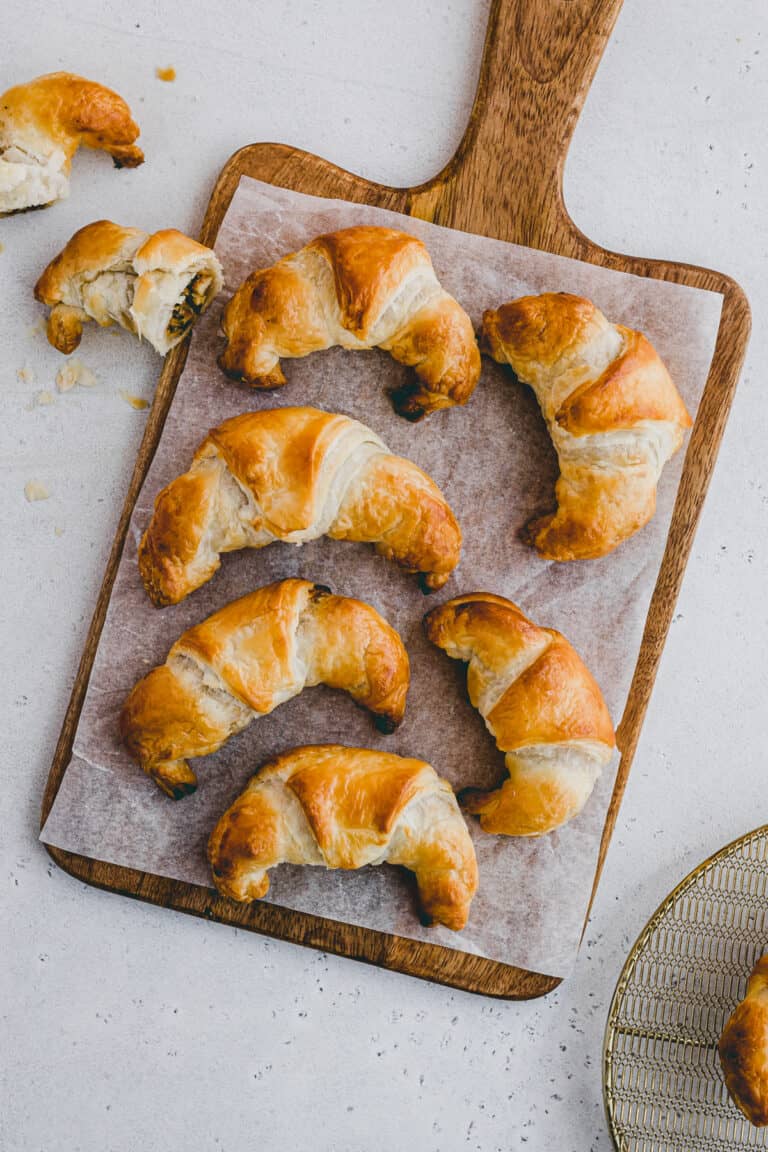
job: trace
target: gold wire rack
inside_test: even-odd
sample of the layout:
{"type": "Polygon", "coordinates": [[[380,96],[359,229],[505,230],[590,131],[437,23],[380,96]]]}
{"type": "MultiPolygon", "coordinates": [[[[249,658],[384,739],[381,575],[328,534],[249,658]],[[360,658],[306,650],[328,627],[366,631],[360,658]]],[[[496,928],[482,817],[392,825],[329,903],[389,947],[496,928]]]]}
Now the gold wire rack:
{"type": "Polygon", "coordinates": [[[745,992],[747,979],[756,960],[768,949],[768,826],[762,826],[730,844],[693,870],[661,904],[635,943],[619,979],[608,1016],[603,1055],[604,1096],[609,1129],[619,1152],[722,1152],[726,1150],[768,1148],[768,1129],[755,1129],[737,1109],[726,1093],[717,1054],[717,1042],[726,1020],[745,992]]]}

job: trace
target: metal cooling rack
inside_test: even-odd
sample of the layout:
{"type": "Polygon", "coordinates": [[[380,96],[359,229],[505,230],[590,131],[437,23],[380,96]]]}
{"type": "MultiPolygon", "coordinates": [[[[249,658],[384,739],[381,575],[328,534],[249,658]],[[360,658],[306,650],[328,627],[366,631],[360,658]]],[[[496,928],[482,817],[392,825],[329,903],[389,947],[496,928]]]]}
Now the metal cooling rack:
{"type": "Polygon", "coordinates": [[[745,992],[747,979],[758,957],[768,949],[768,826],[763,826],[732,843],[696,868],[663,902],[638,938],[621,973],[610,1009],[605,1038],[603,1067],[605,1104],[610,1129],[618,1152],[722,1152],[740,1149],[768,1148],[768,1129],[756,1129],[743,1117],[726,1093],[716,1049],[724,1023],[745,992]]]}

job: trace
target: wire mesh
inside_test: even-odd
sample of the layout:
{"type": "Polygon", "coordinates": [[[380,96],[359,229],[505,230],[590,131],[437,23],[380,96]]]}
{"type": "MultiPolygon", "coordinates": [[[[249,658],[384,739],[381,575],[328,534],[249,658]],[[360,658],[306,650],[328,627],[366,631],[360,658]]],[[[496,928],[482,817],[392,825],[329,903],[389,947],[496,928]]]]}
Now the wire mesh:
{"type": "Polygon", "coordinates": [[[727,1018],[744,995],[749,974],[760,955],[768,949],[768,825],[745,835],[700,865],[663,902],[637,940],[621,973],[609,1013],[604,1046],[604,1094],[609,1127],[619,1152],[723,1152],[727,1150],[768,1148],[768,1129],[755,1129],[732,1103],[725,1088],[717,1054],[717,1041],[727,1018]]]}

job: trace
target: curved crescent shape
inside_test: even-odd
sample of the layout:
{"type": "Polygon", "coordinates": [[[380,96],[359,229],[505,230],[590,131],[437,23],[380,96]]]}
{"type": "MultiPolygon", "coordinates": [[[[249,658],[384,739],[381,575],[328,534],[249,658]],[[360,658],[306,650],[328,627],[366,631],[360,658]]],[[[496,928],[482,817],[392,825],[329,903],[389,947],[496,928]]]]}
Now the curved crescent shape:
{"type": "Polygon", "coordinates": [[[358,704],[374,713],[381,731],[391,732],[402,720],[409,681],[409,660],[399,636],[372,607],[356,599],[332,595],[328,589],[304,580],[290,579],[264,587],[231,603],[185,633],[173,644],[165,663],[153,670],[134,687],[123,707],[120,719],[121,736],[130,754],[171,798],[177,799],[195,790],[196,777],[186,760],[216,752],[228,738],[310,686],[322,684],[347,691],[358,704]]]}
{"type": "Polygon", "coordinates": [[[226,374],[259,388],[273,388],[285,383],[279,360],[337,346],[355,351],[381,347],[399,362],[414,369],[417,380],[394,394],[396,411],[412,421],[438,409],[467,402],[480,376],[480,355],[470,319],[454,298],[441,288],[425,245],[409,234],[375,226],[358,226],[321,236],[269,268],[254,272],[235,293],[225,310],[222,323],[227,345],[218,362],[226,374]]]}
{"type": "Polygon", "coordinates": [[[84,323],[92,319],[104,327],[115,323],[149,341],[162,356],[178,344],[223,287],[222,269],[214,251],[171,228],[152,235],[102,219],[79,230],[42,273],[34,289],[35,297],[52,309],[46,330],[50,344],[68,355],[79,345],[84,323]]]}
{"type": "Polygon", "coordinates": [[[125,101],[113,91],[99,84],[66,72],[58,72],[42,76],[28,83],[11,88],[0,97],[0,214],[46,205],[68,196],[71,160],[80,145],[100,149],[111,155],[117,167],[136,167],[144,161],[143,153],[135,143],[140,132],[125,101]]]}
{"type": "Polygon", "coordinates": [[[728,1091],[737,1106],[752,1124],[759,1127],[768,1126],[768,953],[759,959],[750,976],[745,997],[733,1012],[726,1024],[719,1042],[718,1051],[728,1091]]]}
{"type": "Polygon", "coordinates": [[[561,561],[596,558],[607,554],[651,520],[656,508],[656,489],[664,464],[680,447],[691,419],[660,357],[642,334],[611,323],[589,300],[564,293],[524,297],[484,314],[481,344],[497,362],[509,364],[521,382],[533,388],[558,455],[560,474],[556,487],[557,512],[530,521],[524,534],[544,558],[561,561]]]}
{"type": "Polygon", "coordinates": [[[573,647],[560,633],[534,625],[511,601],[486,593],[476,593],[450,600],[424,617],[427,637],[454,659],[468,661],[467,687],[472,704],[479,710],[504,757],[509,777],[497,790],[486,792],[468,790],[461,797],[464,808],[480,817],[482,828],[489,833],[537,837],[565,824],[582,810],[603,767],[610,761],[615,744],[613,728],[601,691],[573,647]]]}
{"type": "Polygon", "coordinates": [[[260,548],[277,540],[298,544],[326,535],[334,539],[366,542],[410,572],[421,572],[426,591],[444,586],[459,559],[462,533],[450,508],[434,482],[412,462],[392,454],[374,432],[355,420],[309,408],[281,408],[236,416],[210,432],[197,451],[190,469],[158,494],[152,519],[139,547],[139,567],[146,591],[157,606],[177,603],[212,577],[220,566],[220,553],[247,547],[260,548]]]}
{"type": "Polygon", "coordinates": [[[209,840],[208,855],[216,888],[224,895],[242,902],[264,897],[269,887],[268,870],[282,863],[318,865],[336,869],[354,869],[388,862],[414,871],[425,917],[457,931],[465,926],[478,882],[477,864],[471,838],[450,786],[428,763],[377,751],[331,745],[295,748],[265,765],[218,822],[209,840]]]}

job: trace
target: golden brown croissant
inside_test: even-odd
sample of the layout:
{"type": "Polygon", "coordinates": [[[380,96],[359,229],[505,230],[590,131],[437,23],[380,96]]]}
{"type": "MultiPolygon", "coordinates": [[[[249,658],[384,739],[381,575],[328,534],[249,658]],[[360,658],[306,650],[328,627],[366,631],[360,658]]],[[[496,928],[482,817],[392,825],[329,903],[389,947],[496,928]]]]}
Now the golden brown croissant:
{"type": "Polygon", "coordinates": [[[124,100],[108,88],[73,74],[60,72],[42,76],[28,83],[10,89],[0,97],[0,214],[49,204],[69,195],[69,175],[72,158],[80,145],[104,150],[111,155],[117,167],[136,167],[144,161],[143,152],[134,144],[140,132],[124,100]]]}
{"type": "Polygon", "coordinates": [[[37,299],[51,308],[47,329],[48,339],[59,351],[69,354],[79,345],[84,323],[93,319],[103,327],[115,323],[145,339],[163,356],[176,345],[223,287],[221,266],[214,252],[172,228],[149,235],[135,228],[122,227],[104,219],[88,225],[76,232],[39,278],[34,290],[37,299]]]}
{"type": "Polygon", "coordinates": [[[557,511],[529,522],[525,535],[544,558],[560,561],[601,557],[608,553],[652,519],[656,504],[656,487],[665,462],[679,449],[691,419],[660,357],[642,334],[609,322],[593,303],[575,295],[546,293],[522,298],[484,314],[481,344],[496,361],[510,364],[519,380],[534,390],[558,455],[560,474],[556,487],[557,511]]]}
{"type": "Polygon", "coordinates": [[[768,953],[759,959],[749,979],[745,998],[736,1008],[727,1022],[720,1039],[718,1049],[728,1091],[735,1103],[753,1125],[762,1127],[768,1124],[768,953]]]}
{"type": "Polygon", "coordinates": [[[326,534],[334,539],[374,543],[380,553],[412,572],[422,572],[427,589],[442,588],[459,559],[462,534],[450,508],[434,482],[411,461],[391,454],[374,432],[356,420],[306,407],[251,412],[232,418],[210,432],[196,452],[191,469],[177,478],[158,495],[152,519],[139,547],[139,569],[148,594],[156,605],[175,604],[208,580],[220,566],[220,553],[246,547],[260,548],[276,540],[299,544],[326,534]]]}
{"type": "Polygon", "coordinates": [[[120,720],[121,735],[131,755],[167,794],[177,799],[195,790],[196,778],[186,759],[211,754],[254,719],[267,714],[308,687],[321,684],[348,691],[355,701],[376,715],[379,729],[390,733],[402,720],[409,681],[409,660],[399,636],[371,606],[355,599],[333,595],[326,588],[301,579],[288,579],[260,589],[234,601],[182,635],[172,647],[164,664],[154,669],[135,686],[122,709],[120,720]]]}
{"type": "Polygon", "coordinates": [[[426,636],[453,658],[468,661],[467,685],[471,703],[478,709],[505,758],[509,778],[494,792],[467,791],[461,797],[465,809],[480,816],[482,828],[489,833],[537,837],[565,824],[582,810],[603,767],[611,760],[616,738],[600,689],[572,646],[560,633],[534,625],[511,601],[488,593],[476,593],[452,599],[425,616],[426,636]]]}
{"type": "Polygon", "coordinates": [[[298,357],[335,346],[356,350],[378,347],[390,352],[397,361],[415,369],[417,380],[394,394],[397,412],[413,421],[434,410],[467,402],[480,375],[480,357],[470,319],[458,303],[439,285],[426,246],[412,235],[382,227],[358,226],[321,236],[271,267],[254,272],[237,291],[224,311],[223,327],[228,343],[218,362],[226,373],[257,387],[275,387],[286,382],[278,361],[283,357],[298,357]]]}
{"type": "Polygon", "coordinates": [[[319,865],[336,869],[355,869],[387,862],[414,870],[425,917],[457,931],[465,926],[479,879],[472,841],[450,785],[427,763],[377,751],[333,745],[296,748],[267,763],[220,819],[209,840],[208,853],[215,884],[222,894],[240,902],[261,898],[269,891],[268,870],[281,863],[319,865]]]}

